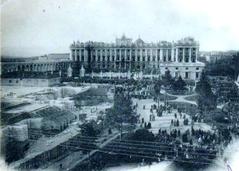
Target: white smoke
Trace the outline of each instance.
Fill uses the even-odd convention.
[[[229,170],[228,170],[226,165],[225,160],[227,160],[228,165],[231,167],[232,171],[237,171],[239,167],[239,139],[233,139],[232,141],[227,147],[224,151],[224,153],[222,158],[218,158],[217,161],[218,166],[216,167],[211,167],[206,171],[231,171]]]
[[[3,171],[16,171],[16,170],[12,168],[7,165],[2,157],[0,157],[0,170]]]
[[[169,171],[169,165],[172,163],[170,162],[162,162],[160,163],[144,166],[129,165],[125,166],[113,167],[105,170],[108,171]]]

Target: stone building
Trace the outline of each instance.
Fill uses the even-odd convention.
[[[154,75],[164,74],[169,69],[172,75],[172,76],[176,77],[180,75],[185,79],[191,80],[195,80],[199,79],[200,74],[204,66],[204,63],[198,62],[197,59],[199,51],[199,43],[192,38],[188,37],[175,42],[162,41],[154,43],[146,43],[139,37],[134,43],[132,39],[128,38],[123,35],[122,37],[116,39],[115,43],[95,42],[73,42],[70,47],[71,51],[71,59],[74,63],[74,67],[75,71],[79,72],[80,68],[84,67],[87,74],[94,73],[98,73],[102,72],[105,74],[109,72],[118,73],[116,72],[125,73],[129,72],[133,75],[142,71],[144,76],[149,74]]]
[[[50,54],[46,55],[33,57],[23,58],[17,57],[19,58],[9,57],[2,57],[1,62],[1,73],[3,77],[8,76],[14,77],[15,74],[16,76],[16,73],[31,72],[45,73],[49,72],[50,73],[62,71],[65,73],[71,64],[70,55],[69,53],[53,53],[55,54]]]

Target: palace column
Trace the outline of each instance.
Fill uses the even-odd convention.
[[[189,51],[189,61],[191,64],[192,60],[191,55],[192,57],[192,50],[190,46]]]
[[[129,70],[131,71],[131,67],[132,59],[132,49],[130,47],[130,55],[129,68],[130,66]]]
[[[176,62],[178,62],[178,48],[176,48]]]
[[[143,57],[143,51],[144,50],[140,49],[140,71],[142,71],[142,67]]]
[[[183,48],[183,60],[181,61],[185,62],[185,48]]]
[[[158,63],[158,49],[156,47],[155,51],[156,49],[156,59],[155,59]]]
[[[138,62],[138,49],[136,47],[135,52],[135,61]]]
[[[100,61],[102,64],[103,58],[103,50],[101,48],[100,53]]]
[[[110,49],[109,53],[110,51],[110,60],[109,58],[110,62],[109,60],[110,64],[112,61],[112,49]]]
[[[160,61],[163,61],[163,49],[161,47],[160,52]]]
[[[175,61],[174,54],[174,50],[175,49],[171,48],[171,61],[175,62],[173,61]]]
[[[196,48],[196,57],[195,62],[197,62],[197,60],[199,52],[199,48]]]
[[[109,66],[111,67],[108,68],[110,72],[112,69],[112,48],[110,48],[109,51],[110,55],[109,53],[110,57],[110,58],[108,62],[109,62]]]
[[[168,62],[169,61],[168,56],[168,49],[166,49],[166,62]]]
[[[149,62],[153,61],[153,49],[151,47],[150,52],[150,61]]]
[[[117,50],[118,49],[114,48],[114,55],[115,53],[114,62],[114,69],[116,69],[116,65],[117,55]]]
[[[123,58],[125,58],[124,62],[123,66],[124,64],[124,66],[125,71],[127,66],[126,65],[127,61],[126,63],[127,59],[127,49],[125,47],[125,57]]]
[[[77,55],[77,50],[75,48],[74,53],[76,61],[78,60]]]
[[[82,51],[82,49],[78,49],[78,55],[77,60],[78,62],[81,61]]]
[[[70,53],[72,61],[75,61],[75,56],[73,55],[74,49],[71,49],[71,55]]]

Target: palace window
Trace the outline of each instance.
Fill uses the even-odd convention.
[[[168,53],[168,61],[171,61],[171,50],[169,48]]]
[[[168,61],[171,61],[171,56],[172,55],[168,56]]]
[[[166,56],[163,56],[163,61],[166,62]]]
[[[185,78],[188,79],[189,77],[189,72],[185,72]]]
[[[160,53],[160,49],[157,50],[157,54],[159,57]]]
[[[181,62],[182,62],[183,58],[182,54],[180,52],[178,56],[178,61]]]
[[[137,61],[140,61],[140,56],[137,56]]]
[[[145,61],[145,57],[144,55],[142,61]]]
[[[191,58],[192,62],[196,62],[196,55],[194,54],[192,54]]]
[[[189,56],[186,55],[185,58],[185,62],[189,62]]]
[[[199,72],[196,72],[196,79],[200,78],[199,77]]]

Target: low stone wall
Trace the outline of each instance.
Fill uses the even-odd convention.
[[[2,86],[18,86],[35,87],[46,87],[55,85],[60,83],[60,78],[41,79],[39,78],[26,78],[22,79],[18,78],[4,78],[0,80],[2,81],[1,82]]]

